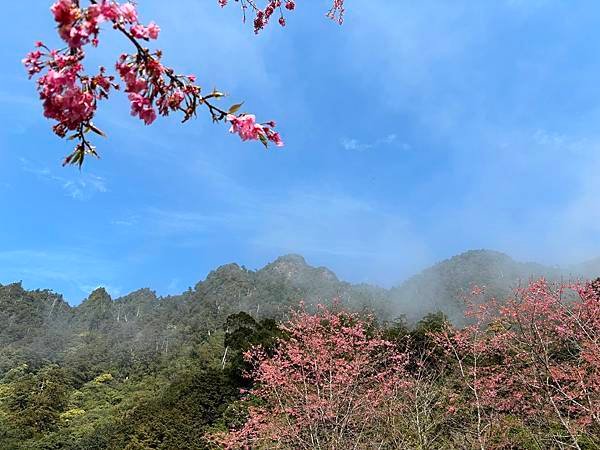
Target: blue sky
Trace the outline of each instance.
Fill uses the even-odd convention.
[[[474,2],[348,0],[346,22],[341,28],[322,17],[328,2],[299,1],[284,30],[274,24],[256,37],[249,24],[242,25],[235,4],[222,11],[213,0],[138,1],[143,21],[156,20],[164,30],[157,45],[165,51],[165,62],[183,72],[196,73],[203,87],[216,86],[232,95],[226,104],[242,101],[263,120],[276,119],[287,145],[281,150],[264,151],[258,143],[242,143],[204,115],[182,126],[175,117],[159,120],[149,128],[129,116],[126,99],[116,96],[102,107],[96,121],[110,136],[98,144],[102,160],[89,160],[81,172],[59,165],[70,144],[55,137],[19,61],[38,38],[58,46],[46,0],[10,2],[2,8],[9,19],[2,27],[0,97],[0,283],[22,280],[26,288],[52,288],[74,305],[100,284],[116,296],[146,285],[162,294],[182,292],[220,264],[235,262],[257,269],[283,253],[301,253],[314,265],[327,265],[345,280],[392,285],[429,264],[470,248],[494,248],[520,259],[567,264],[600,255],[600,9],[597,1],[505,0]],[[130,48],[108,30],[99,50],[92,53],[89,67],[114,64],[115,55]]]

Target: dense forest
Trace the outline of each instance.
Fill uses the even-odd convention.
[[[18,283],[0,286],[0,449],[199,449],[224,447],[277,448],[350,448],[341,436],[351,436],[356,448],[463,448],[600,448],[599,408],[600,370],[597,359],[581,359],[591,349],[598,349],[599,318],[585,316],[598,311],[598,298],[590,284],[581,283],[574,301],[553,290],[552,283],[532,284],[520,293],[521,305],[534,305],[533,317],[552,335],[555,327],[569,328],[569,317],[578,318],[562,343],[554,342],[544,367],[561,380],[561,390],[577,382],[554,374],[554,359],[577,369],[589,385],[565,394],[573,403],[584,402],[583,408],[563,404],[542,386],[535,401],[550,402],[563,414],[533,414],[513,398],[514,415],[482,397],[502,398],[495,383],[524,383],[490,369],[517,357],[503,345],[515,336],[514,328],[489,333],[492,326],[532,313],[524,309],[496,309],[496,320],[482,319],[481,306],[494,297],[504,306],[518,286],[526,287],[531,279],[545,276],[549,281],[595,275],[596,262],[564,269],[515,262],[506,255],[488,251],[471,251],[437,264],[390,290],[340,281],[330,269],[309,267],[301,256],[287,255],[254,272],[233,263],[219,268],[181,295],[162,297],[145,288],[114,300],[100,287],[78,306],[71,307],[59,294],[46,290],[27,291]],[[296,426],[294,433],[277,428],[278,439],[266,438],[258,432],[266,428],[264,416],[259,427],[242,434],[257,412],[270,404],[265,390],[273,380],[261,369],[281,360],[284,349],[304,339],[302,333],[322,338],[312,343],[303,343],[302,350],[314,355],[312,344],[339,349],[349,336],[361,336],[363,348],[354,342],[342,356],[323,355],[324,360],[365,361],[346,385],[364,376],[371,383],[405,374],[392,391],[422,392],[413,398],[419,426],[386,422],[391,415],[381,415],[382,409],[365,411],[360,423],[370,417],[388,430],[349,432],[356,425],[349,421],[339,432],[340,440],[316,441],[301,436],[304,410],[294,413],[292,404],[284,409],[288,423],[291,416]],[[394,370],[366,364],[375,354],[394,347]],[[337,435],[338,429],[320,416],[319,422],[328,436]],[[568,303],[569,316],[555,310],[557,299]],[[403,436],[385,437],[392,428]],[[476,372],[478,364],[488,367],[485,373]],[[475,357],[466,342],[479,349]],[[476,412],[473,408],[472,394],[478,399]],[[490,382],[480,387],[477,376]],[[317,429],[309,419],[307,429]],[[413,417],[404,411],[397,416]],[[471,309],[464,301],[471,298]]]

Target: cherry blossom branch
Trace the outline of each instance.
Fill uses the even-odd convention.
[[[100,100],[109,98],[110,89],[119,90],[121,86],[101,67],[98,75],[90,76],[84,72],[85,46],[97,47],[99,43],[100,25],[111,22],[113,28],[125,36],[135,47],[135,54],[121,54],[116,64],[116,69],[125,86],[124,90],[131,104],[131,115],[139,117],[147,126],[155,121],[158,114],[166,116],[173,112],[183,112],[183,123],[197,115],[198,108],[202,105],[206,107],[214,122],[230,122],[230,132],[238,134],[242,140],[259,140],[267,147],[270,142],[278,146],[284,146],[281,137],[274,130],[275,125],[273,121],[257,123],[254,114],[238,113],[243,103],[236,104],[225,110],[213,103],[226,95],[216,90],[204,95],[194,76],[177,74],[173,69],[162,64],[162,52],[158,50],[152,52],[141,43],[156,40],[161,30],[154,22],[144,25],[140,23],[135,5],[129,2],[121,3],[114,0],[89,0],[89,6],[83,8],[78,0],[56,0],[50,8],[58,27],[58,34],[68,47],[54,51],[41,42],[23,60],[30,78],[38,74],[37,87],[44,110],[44,116],[55,121],[53,130],[59,137],[77,141],[73,151],[64,160],[64,164],[82,165],[87,155],[98,156],[95,148],[87,136],[90,131],[101,136],[106,136],[93,122]]]
[[[239,3],[242,11],[243,21],[246,22],[246,10],[250,8],[254,12],[255,16],[253,22],[254,28],[254,32],[258,33],[267,26],[274,13],[278,11],[279,15],[278,22],[281,26],[285,26],[287,22],[284,15],[284,9],[290,11],[295,10],[296,6],[295,0],[267,0],[264,8],[260,8],[257,4],[255,0],[234,0]],[[332,6],[327,13],[326,16],[340,24],[343,24],[345,10],[344,5],[344,0],[333,0]],[[229,0],[218,0],[219,6],[224,7],[229,3]]]

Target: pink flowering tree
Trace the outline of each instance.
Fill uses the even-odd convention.
[[[371,318],[321,306],[313,315],[301,309],[282,328],[285,338],[280,339],[274,353],[255,347],[244,355],[253,368],[249,374],[255,384],[236,408],[236,419],[228,433],[210,436],[223,448],[333,449],[462,448],[496,449],[521,448],[575,449],[600,448],[600,283],[550,284],[542,279],[515,291],[515,297],[502,302],[482,301],[483,291],[474,289],[474,301],[467,312],[470,324],[458,330],[447,323],[427,334],[438,347],[424,346],[418,342],[419,330],[388,334],[386,340]],[[246,404],[247,418],[239,413]]]
[[[460,330],[449,329],[436,335],[436,339],[455,363],[455,388],[450,413],[460,415],[469,414],[473,420],[464,420],[463,424],[475,424],[468,432],[472,432],[476,445],[480,448],[507,448],[507,444],[515,445],[508,430],[520,430],[528,436],[528,442],[538,448],[597,448],[600,444],[600,336],[600,295],[592,284],[567,284],[552,286],[542,279],[516,291],[515,297],[502,304],[492,302],[472,307],[468,313],[474,323]]]
[[[66,45],[59,50],[37,41],[35,50],[29,53],[23,61],[30,77],[37,76],[37,86],[45,117],[54,121],[53,131],[60,137],[76,141],[73,151],[65,158],[64,163],[81,166],[87,155],[98,156],[89,134],[105,135],[94,121],[99,103],[108,98],[112,91],[123,89],[130,102],[132,115],[138,117],[147,125],[153,124],[158,115],[167,116],[173,113],[181,114],[183,123],[194,117],[203,107],[214,122],[229,122],[229,132],[238,134],[242,140],[258,140],[266,146],[270,143],[280,147],[283,143],[273,121],[258,123],[254,114],[240,112],[241,102],[225,108],[217,102],[225,95],[217,90],[205,91],[197,84],[195,76],[176,73],[175,69],[164,64],[162,51],[147,47],[149,43],[159,38],[160,28],[155,22],[141,23],[135,3],[112,0],[55,0],[50,9],[56,22],[59,36]],[[101,66],[96,73],[87,73],[84,64],[88,48],[99,46],[102,27],[111,28],[131,43],[133,52],[120,55],[117,59],[114,76]],[[259,33],[276,14],[280,25],[285,25],[284,11],[293,11],[296,6],[294,0],[268,0],[262,8],[256,0],[235,0],[240,6],[245,20],[250,10],[254,17],[254,30]],[[343,0],[335,0],[327,16],[342,23],[344,10]],[[217,0],[221,7],[227,6],[228,0]]]
[[[398,351],[395,345],[381,338],[370,318],[363,319],[351,313],[320,307],[315,315],[302,310],[294,313],[290,321],[282,327],[287,337],[281,340],[273,356],[269,356],[259,347],[247,352],[245,357],[254,367],[252,374],[256,386],[247,395],[246,401],[252,402],[247,422],[240,428],[232,431],[220,439],[220,444],[227,448],[279,448],[312,449],[389,448],[396,436],[390,434],[396,427],[394,420],[402,416],[403,403],[393,401],[403,392],[411,389],[411,382],[406,372],[407,355]]]

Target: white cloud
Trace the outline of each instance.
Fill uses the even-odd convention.
[[[29,160],[25,158],[20,158],[23,171],[36,175],[41,179],[55,183],[70,197],[76,200],[85,201],[91,199],[96,193],[104,193],[108,191],[105,178],[87,172],[71,173],[66,176],[55,175],[49,168],[37,166]]]
[[[110,224],[117,226],[126,227],[130,227],[136,225],[138,222],[138,217],[134,216],[133,217],[111,220]]]
[[[62,187],[69,196],[77,200],[88,200],[96,193],[103,193],[107,192],[106,183],[104,178],[91,174],[87,174],[84,176],[70,180],[66,180],[61,177],[53,177],[59,181],[64,180]]]
[[[373,149],[378,147],[392,145],[394,144],[400,147],[401,149],[406,150],[410,149],[409,145],[405,143],[397,143],[397,134],[388,134],[388,135],[378,139],[372,142],[361,142],[360,140],[353,138],[346,138],[342,139],[341,143],[342,147],[346,150],[353,151],[364,151]]]
[[[496,248],[522,260],[532,260],[561,265],[578,262],[600,255],[600,204],[597,200],[600,196],[600,136],[572,134],[546,129],[536,129],[527,131],[488,129],[480,131],[480,147],[456,153],[454,163],[465,181],[453,203],[438,209],[438,219],[430,226],[439,237],[440,245],[445,245],[449,235],[466,246]]]

